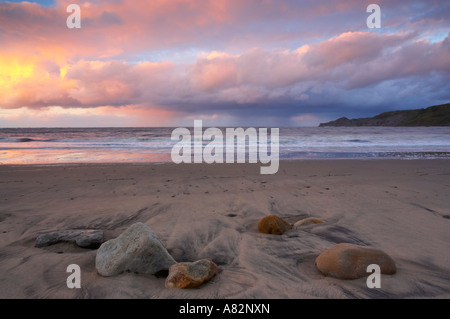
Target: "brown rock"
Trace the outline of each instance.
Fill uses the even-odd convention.
[[[259,233],[260,232],[266,234],[270,234],[281,235],[286,231],[291,229],[292,227],[289,223],[285,221],[281,218],[275,215],[272,215],[265,217],[259,221],[258,226]]]
[[[179,263],[172,265],[169,269],[169,274],[165,282],[165,288],[178,288],[182,289],[187,288],[195,288],[210,280],[212,278],[218,273],[218,268],[216,264],[209,259],[203,259],[198,261],[190,263],[191,262],[185,262]]]
[[[386,274],[390,275],[396,273],[396,267],[395,263],[391,257],[381,250],[350,244],[338,244],[330,249],[325,251],[317,257],[315,262],[317,267],[322,274],[326,276],[330,276],[341,279],[355,279],[364,277],[370,275],[367,271],[367,267],[372,264],[375,264],[379,266],[382,274]]]

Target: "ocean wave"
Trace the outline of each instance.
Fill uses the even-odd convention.
[[[279,145],[280,157],[285,159],[294,158],[395,158],[401,159],[418,158],[450,158],[450,128],[405,128],[364,127],[360,128],[280,128]],[[0,151],[15,153],[14,157],[29,156],[38,161],[47,156],[49,163],[53,160],[58,161],[60,154],[82,154],[83,159],[76,159],[87,162],[98,159],[95,154],[102,154],[102,158],[107,159],[109,155],[114,160],[121,154],[126,158],[131,157],[127,154],[144,154],[148,156],[154,154],[170,157],[171,148],[178,142],[171,139],[173,128],[134,128],[52,129],[48,128],[36,129],[0,129]],[[260,141],[253,143],[247,140],[244,145],[251,151],[258,147]],[[228,139],[224,133],[223,143],[225,153],[227,143],[241,142]],[[203,140],[203,148],[211,142]]]

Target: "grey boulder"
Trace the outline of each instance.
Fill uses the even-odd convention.
[[[95,261],[96,268],[99,274],[103,276],[114,276],[126,272],[130,272],[153,275],[164,270],[168,270],[170,266],[177,263],[168,252],[156,235],[147,225],[139,222],[131,226],[118,237],[102,244],[98,250]]]
[[[83,248],[87,248],[94,249],[98,248],[103,242],[103,231],[90,229],[86,230],[76,229],[71,229],[69,230],[64,230],[47,233],[41,235],[36,238],[35,243],[35,247],[39,248],[49,246],[61,242],[73,242],[77,245]]]

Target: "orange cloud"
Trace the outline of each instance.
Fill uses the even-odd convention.
[[[39,107],[51,105],[66,104],[68,100],[71,100],[67,92],[69,89],[74,87],[74,82],[61,76],[64,72],[64,66],[61,67],[57,64],[51,61],[45,60],[41,60],[39,56],[22,55],[0,54],[0,90],[4,93],[0,95],[0,106],[4,108],[14,108],[24,106]]]

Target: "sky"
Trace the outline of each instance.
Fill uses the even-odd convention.
[[[95,0],[87,1],[65,0],[45,1],[0,1],[0,127],[111,127],[192,126],[195,119],[202,119],[205,126],[257,126],[262,127],[313,126],[345,116],[349,118],[370,117],[386,111],[421,108],[450,102],[450,1],[383,0],[354,0],[344,1],[314,0]],[[381,11],[381,28],[369,28],[367,6],[373,3],[378,4]],[[71,3],[80,5],[81,28],[68,28],[67,21],[72,12],[66,12]]]

